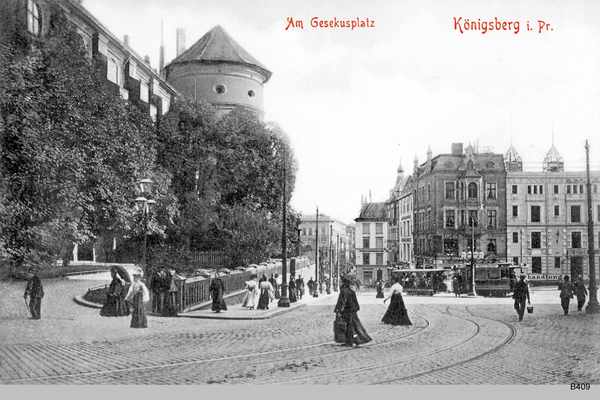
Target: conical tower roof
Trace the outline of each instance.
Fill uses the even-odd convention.
[[[506,163],[517,162],[522,162],[522,161],[521,157],[513,146],[512,143],[510,147],[504,156],[504,160]]]
[[[236,42],[229,35],[220,25],[216,25],[194,44],[171,62],[171,64],[199,61],[205,63],[225,63],[245,65],[258,71],[265,77],[264,82],[268,81],[272,74],[269,70],[245,50]]]
[[[553,162],[563,162],[563,158],[562,157],[556,148],[555,148],[553,144],[551,148],[548,152],[544,160],[544,163]]]

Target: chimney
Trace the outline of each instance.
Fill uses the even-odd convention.
[[[129,41],[129,37],[128,35],[124,35],[123,42],[126,47],[130,47]]]
[[[463,143],[453,143],[452,146],[451,154],[454,155],[461,155],[463,152]]]
[[[150,67],[151,61],[150,57],[147,54],[144,58],[144,61],[147,66]]]
[[[183,28],[177,28],[176,33],[176,42],[177,40],[176,47],[176,55],[177,57],[185,51],[185,29]]]
[[[161,75],[164,68],[164,54],[163,35],[163,22],[161,19],[161,42],[159,60],[159,72]]]

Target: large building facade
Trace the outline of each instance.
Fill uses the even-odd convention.
[[[600,266],[600,229],[596,228],[593,237],[588,237],[587,176],[582,172],[565,171],[563,159],[553,145],[544,161],[542,171],[523,171],[521,158],[512,146],[505,156],[507,171],[507,223],[508,251],[509,261],[526,266],[530,279],[555,280],[564,275],[576,276],[581,274],[587,281],[589,269],[588,242],[593,239],[595,245],[596,269],[597,277]],[[596,224],[600,221],[600,172],[591,172],[592,218]]]
[[[489,152],[479,152],[470,145],[463,151],[463,144],[453,144],[451,153],[439,155],[433,158],[430,149],[427,153],[427,161],[420,166],[415,158],[413,181],[414,226],[413,233],[415,263],[418,268],[448,268],[466,258],[474,251],[478,258],[506,260],[506,174],[503,155]]]

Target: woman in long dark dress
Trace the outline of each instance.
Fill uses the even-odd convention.
[[[385,324],[398,325],[413,325],[409,318],[402,296],[403,287],[399,284],[400,280],[397,276],[394,279],[394,284],[390,289],[384,300],[384,303],[391,298],[390,304],[382,320]]]
[[[377,293],[376,298],[384,298],[383,287],[383,282],[380,280],[378,280],[376,286]]]
[[[296,287],[295,280],[294,282],[293,277],[290,278],[289,287],[289,295],[288,295],[290,303],[292,303],[297,302]]]
[[[111,269],[111,274],[112,280],[108,288],[107,298],[105,303],[100,311],[100,316],[111,317],[129,316],[129,307],[125,300],[124,286],[122,280],[118,275],[116,269]]]
[[[217,313],[228,310],[226,304],[223,298],[223,294],[225,289],[224,283],[218,274],[215,279],[212,280],[209,290],[211,293],[212,301],[211,310]]]
[[[145,303],[150,300],[149,292],[146,286],[141,280],[141,274],[134,274],[135,282],[130,287],[125,300],[132,304],[132,311],[131,328],[147,328],[147,320],[145,307]]]
[[[268,305],[269,305],[270,300],[274,297],[272,284],[266,280],[264,280],[259,283],[260,294],[257,307],[258,310],[264,310],[269,309]]]
[[[360,308],[358,303],[356,294],[351,287],[352,282],[345,277],[341,278],[340,292],[337,303],[335,307],[334,312],[341,315],[342,319],[346,322],[345,341],[344,346],[352,347],[354,343],[357,346],[371,341],[372,340],[363,327],[357,315]]]

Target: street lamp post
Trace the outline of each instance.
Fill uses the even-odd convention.
[[[148,279],[147,256],[146,258],[147,247],[148,225],[148,220],[150,212],[151,212],[156,204],[156,200],[148,199],[144,196],[149,196],[151,192],[152,181],[149,179],[141,179],[140,184],[141,196],[135,199],[135,203],[137,211],[141,211],[143,215],[144,237],[144,241],[142,249],[142,254],[141,261],[144,278]]]
[[[467,294],[467,296],[477,296],[475,288],[475,258],[474,256],[475,250],[474,231],[475,219],[472,217],[468,217],[470,218],[471,228],[472,233],[471,236],[471,274],[472,272],[471,281],[471,288]]]
[[[327,288],[326,292],[327,294],[331,294],[331,283],[333,276],[332,272],[333,258],[332,234],[332,231],[333,221],[330,222],[329,239],[329,277],[327,280]]]
[[[316,211],[316,215],[315,246],[315,279],[314,284],[313,297],[318,297],[319,280],[318,275],[319,248],[318,243],[319,218],[318,206],[317,205]]]
[[[282,238],[282,285],[281,296],[278,302],[278,307],[290,307],[290,303],[287,290],[288,286],[287,281],[287,249],[286,226],[286,175],[285,154],[284,150],[283,157],[283,198],[282,203],[283,215]]]
[[[594,234],[593,223],[592,200],[590,175],[589,162],[589,146],[587,140],[585,146],[586,152],[586,171],[587,177],[586,188],[587,192],[588,224],[588,251],[589,273],[589,301],[586,307],[586,313],[591,314],[596,314],[600,312],[600,306],[597,297],[597,293],[595,263]]]

